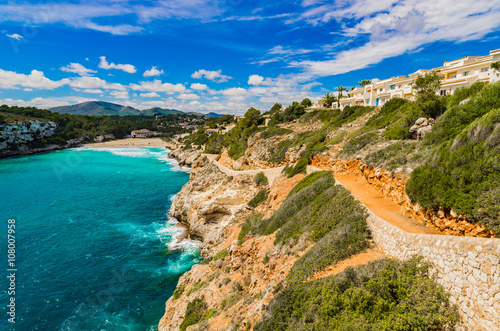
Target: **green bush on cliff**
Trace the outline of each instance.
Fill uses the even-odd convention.
[[[293,131],[288,129],[276,127],[271,127],[260,133],[260,138],[264,139],[268,139],[275,136],[280,136],[294,132]]]
[[[383,330],[438,330],[446,325],[458,322],[459,317],[456,307],[450,304],[449,295],[441,287],[428,277],[429,266],[420,258],[414,258],[404,262],[393,259],[383,259],[353,268],[349,267],[342,273],[322,279],[286,288],[271,301],[262,319],[255,326],[255,331],[304,330],[353,330],[360,331]]]
[[[361,150],[367,146],[372,145],[378,142],[380,138],[378,134],[374,132],[369,132],[357,137],[354,137],[348,140],[344,146],[341,155],[351,157],[357,154]]]
[[[268,197],[268,193],[264,190],[260,190],[253,199],[248,202],[248,205],[253,208],[257,207],[261,203],[266,201]]]
[[[415,169],[407,183],[406,188],[408,195],[425,208],[433,208],[439,206],[451,208],[457,213],[464,213],[472,219],[485,224],[489,228],[500,234],[500,220],[496,205],[498,201],[492,193],[500,185],[500,108],[491,111],[474,121],[452,140],[443,143],[437,150],[433,158],[426,164]]]
[[[294,284],[303,281],[315,272],[365,249],[369,246],[370,233],[366,224],[367,214],[359,202],[353,198],[347,190],[336,184],[331,172],[323,171],[310,174],[297,184],[277,211],[268,220],[253,216],[247,218],[240,233],[240,239],[249,233],[255,234],[268,235],[277,231],[274,244],[293,246],[303,237],[316,244],[295,263],[286,279],[288,284]]]
[[[254,178],[254,182],[255,184],[260,186],[264,186],[268,184],[268,179],[263,172],[260,172],[256,174]]]
[[[180,326],[180,330],[184,331],[190,326],[199,323],[203,318],[207,310],[207,305],[203,298],[197,298],[190,302],[187,307],[185,314],[184,319]]]
[[[298,174],[306,174],[307,172],[308,158],[304,158],[304,157],[300,159],[299,160],[295,165],[288,173],[288,178],[290,178]]]
[[[462,92],[471,99],[464,105],[452,105],[443,115],[435,125],[431,133],[426,136],[423,143],[430,148],[435,148],[435,151],[425,164],[415,169],[406,185],[406,190],[411,199],[417,202],[425,208],[433,208],[440,206],[451,208],[458,214],[465,213],[471,220],[485,224],[488,228],[500,235],[500,214],[497,207],[498,200],[495,196],[495,190],[500,182],[500,83],[480,87],[473,87]],[[458,100],[450,102],[455,104]]]
[[[185,287],[184,285],[181,285],[177,287],[174,291],[173,296],[174,300],[177,300],[181,295],[184,291]]]
[[[399,167],[406,165],[412,158],[408,157],[416,151],[418,143],[414,141],[402,141],[398,141],[395,143],[377,151],[371,153],[366,156],[365,161],[369,166],[376,167],[383,167],[384,169],[393,170]]]
[[[223,259],[229,255],[228,250],[227,248],[226,248],[222,250],[215,255],[213,256],[212,260],[215,261],[222,259]]]

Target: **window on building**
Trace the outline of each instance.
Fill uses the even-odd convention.
[[[398,85],[398,88],[401,88],[402,86],[403,85]]]
[[[391,84],[393,85],[390,85],[390,90],[394,90],[395,88],[395,84]]]
[[[445,90],[441,90],[440,93],[441,96],[445,96],[447,91]]]
[[[471,71],[464,71],[463,74],[463,76],[468,76],[470,72]]]
[[[380,87],[379,92],[382,92],[383,90],[383,88],[381,88]]]
[[[451,76],[450,74],[449,79],[453,79],[457,77],[457,75],[455,74],[452,75]]]
[[[482,69],[481,67],[481,72],[485,72],[489,71],[489,67],[483,67]]]

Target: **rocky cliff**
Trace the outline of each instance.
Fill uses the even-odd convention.
[[[254,175],[243,174],[232,177],[227,175],[204,156],[194,162],[190,180],[176,197],[172,205],[171,214],[189,227],[190,237],[204,241],[201,250],[205,261],[195,266],[180,278],[176,292],[167,302],[165,314],[159,324],[159,330],[178,330],[184,319],[188,304],[196,299],[202,299],[207,305],[206,309],[221,312],[201,325],[189,326],[187,330],[207,329],[216,330],[238,329],[238,325],[250,326],[260,319],[265,308],[278,291],[276,287],[286,276],[295,262],[303,253],[292,255],[281,252],[282,248],[273,244],[275,235],[254,237],[238,243],[238,237],[242,223],[251,212],[247,204],[261,188],[269,191],[269,196],[266,202],[258,206],[254,211],[269,216],[281,205],[288,193],[305,175],[298,175],[290,179],[281,175],[273,181],[273,185],[258,186],[253,181]],[[267,258],[267,263],[262,262]]]
[[[36,121],[30,121],[28,122],[13,123],[9,124],[8,123],[0,125],[0,155],[7,155],[28,152],[33,149],[28,144],[38,139],[52,136],[56,132],[57,126],[54,122]]]
[[[190,238],[202,241],[201,251],[204,258],[210,256],[212,248],[224,240],[224,229],[234,221],[238,214],[247,212],[247,202],[251,200],[259,190],[258,186],[253,182],[253,176],[244,174],[233,177],[224,173],[213,163],[209,161],[207,157],[202,157],[193,162],[190,181],[186,184],[175,198],[172,205],[170,214],[188,227]]]

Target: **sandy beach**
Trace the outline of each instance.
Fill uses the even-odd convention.
[[[94,143],[84,144],[84,146],[89,147],[165,147],[169,144],[159,138],[125,138],[127,139],[122,139],[110,141],[99,143]]]

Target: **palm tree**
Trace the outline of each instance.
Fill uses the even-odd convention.
[[[326,107],[330,108],[335,101],[335,97],[332,92],[332,94],[328,92],[328,93],[325,94],[323,98],[323,106]]]
[[[367,85],[370,85],[372,81],[370,80],[363,80],[357,83],[359,84],[359,85],[363,87]]]
[[[340,102],[341,98],[343,98],[344,97],[342,93],[342,92],[347,90],[347,88],[342,86],[338,86],[340,87],[337,87],[337,93],[338,91],[337,100],[338,106],[340,109]]]

